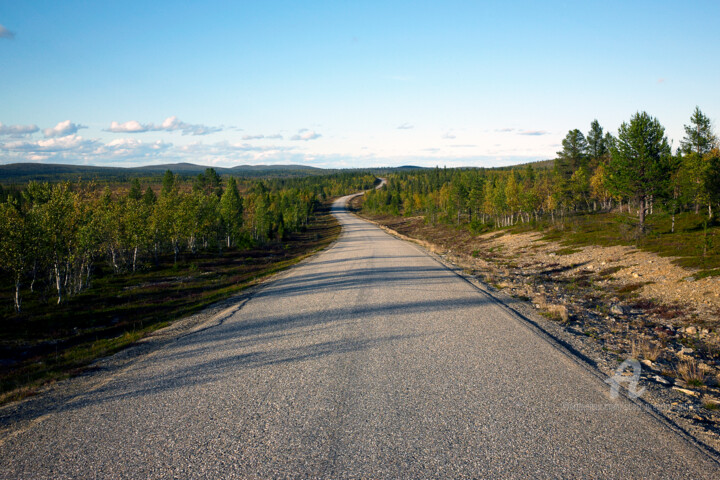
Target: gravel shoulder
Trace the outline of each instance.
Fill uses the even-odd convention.
[[[641,385],[646,388],[641,400],[652,410],[715,452],[720,451],[720,283],[716,278],[695,279],[691,270],[673,264],[672,259],[625,246],[604,247],[594,246],[568,248],[556,242],[544,241],[538,232],[515,234],[494,232],[476,236],[449,227],[425,225],[422,218],[373,217],[369,219],[393,235],[416,243],[484,286],[562,343],[607,378],[613,375],[620,364],[628,358],[637,358],[642,364]],[[702,381],[688,383],[680,370],[685,365],[695,366]]]

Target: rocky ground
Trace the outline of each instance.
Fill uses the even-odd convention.
[[[395,234],[415,241],[493,288],[496,294],[513,297],[524,308],[530,308],[547,319],[542,326],[550,334],[584,357],[605,375],[612,376],[624,360],[635,357],[642,365],[640,388],[646,387],[641,400],[707,446],[720,452],[720,282],[717,277],[695,280],[692,271],[673,264],[672,259],[624,246],[608,247],[590,246],[569,248],[554,242],[543,241],[539,233],[509,234],[494,232],[478,236],[446,226],[425,225],[422,218],[374,217],[370,219]]]

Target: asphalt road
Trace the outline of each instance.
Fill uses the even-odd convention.
[[[374,226],[345,212],[338,203],[335,210],[345,230],[337,244],[260,290],[236,313],[219,325],[180,338],[152,354],[139,357],[126,369],[98,381],[93,389],[74,395],[0,440],[0,478],[492,478],[720,478],[718,464],[678,434],[622,397],[612,401],[609,386],[510,312],[412,244],[395,239]]]

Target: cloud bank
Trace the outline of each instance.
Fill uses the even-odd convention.
[[[0,121],[0,135],[21,136],[28,135],[39,131],[38,125],[5,125]]]

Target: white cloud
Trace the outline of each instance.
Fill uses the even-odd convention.
[[[61,137],[74,134],[80,129],[88,127],[80,125],[73,123],[69,120],[64,120],[66,121],[59,122],[55,127],[49,128],[43,130],[44,135],[46,138]]]
[[[15,137],[20,136],[31,134],[36,132],[40,129],[35,125],[5,125],[0,122],[0,135],[10,135]]]
[[[72,151],[79,153],[86,153],[91,151],[94,146],[99,143],[95,140],[87,140],[77,135],[70,135],[58,138],[54,138],[32,141],[22,141],[8,142],[0,145],[0,151],[14,152],[37,153],[44,152],[48,153]]]
[[[406,122],[397,127],[397,129],[404,130],[411,129],[415,128],[413,127],[415,126]]]
[[[108,131],[118,133],[131,133],[144,132],[149,131],[148,126],[142,125],[138,122],[133,120],[128,122],[120,123],[112,120],[111,125],[107,130]]]
[[[265,135],[263,134],[259,134],[255,135],[243,135],[242,140],[250,140],[267,139],[265,140],[274,139],[283,139],[283,136],[280,134]],[[298,133],[307,132],[307,129],[301,129]]]
[[[547,135],[550,133],[549,132],[542,130],[525,130],[517,133],[519,134],[517,135],[532,136],[540,136]]]
[[[205,135],[221,131],[221,127],[212,127],[199,124],[190,124],[180,121],[175,115],[167,118],[159,125],[151,124],[142,124],[135,120],[120,123],[115,121],[111,122],[111,126],[106,131],[117,133],[141,133],[151,131],[181,131],[183,135]]]
[[[11,39],[13,39],[15,36],[14,32],[9,31],[7,28],[2,25],[0,25],[0,38]]]
[[[449,132],[447,132],[441,137],[444,139],[455,139],[456,137],[456,136]]]
[[[152,158],[156,158],[171,148],[172,144],[161,141],[151,142],[143,142],[133,138],[122,138],[113,140],[105,144],[100,146],[92,153],[96,156],[107,159],[129,159],[138,160]]]
[[[316,139],[321,137],[322,135],[312,130],[304,129],[300,129],[297,134],[291,137],[290,140],[297,141],[307,141]]]

